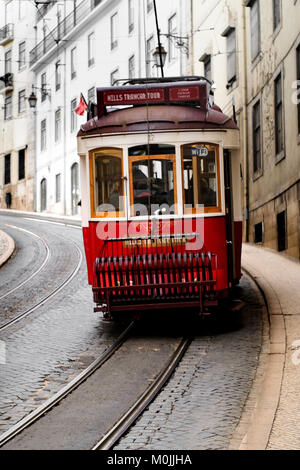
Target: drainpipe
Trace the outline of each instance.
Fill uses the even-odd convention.
[[[141,2],[138,2],[138,42],[138,53],[139,61],[138,59],[139,69],[138,76],[140,77],[142,76],[141,65],[142,62],[141,57],[141,25],[142,21],[141,10]]]
[[[249,170],[248,147],[248,125],[247,102],[248,90],[247,67],[247,46],[246,33],[247,35],[246,26],[246,8],[243,2],[242,7],[242,22],[243,42],[242,46],[243,56],[243,141],[243,152],[244,174],[244,207],[245,211],[246,227],[245,234],[246,242],[249,242]]]
[[[67,108],[66,97],[66,72],[67,66],[66,68],[67,60],[66,53],[66,49],[64,46],[64,65],[65,63],[64,70],[65,70],[64,75],[64,111],[63,113],[64,117],[63,124],[64,122],[63,131],[63,145],[64,165],[64,215],[67,215],[66,210],[66,196],[67,198],[66,191],[66,157],[67,159],[66,150],[66,140],[67,136],[66,121],[66,112]]]
[[[194,76],[194,37],[193,28],[194,8],[194,0],[190,0],[190,36],[191,34],[190,43],[190,59],[191,67],[190,65],[191,75]]]

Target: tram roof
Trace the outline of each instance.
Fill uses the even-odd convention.
[[[184,130],[188,129],[203,130],[218,130],[237,129],[236,123],[228,116],[224,114],[217,105],[210,106],[207,91],[207,83],[202,80],[190,82],[150,83],[129,86],[102,88],[97,88],[98,110],[98,115],[81,126],[78,137],[90,135],[105,135],[115,133],[127,133],[136,132]],[[111,109],[108,113],[107,106],[112,104],[119,106],[128,106],[124,108]]]

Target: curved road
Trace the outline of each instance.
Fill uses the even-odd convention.
[[[86,267],[84,258],[78,271],[68,285],[38,308],[26,318],[0,332],[0,341],[5,341],[6,351],[6,364],[0,366],[0,433],[4,432],[56,392],[66,383],[88,365],[116,339],[122,327],[101,322],[99,315],[93,313],[92,293],[87,281]],[[14,238],[16,245],[15,255],[0,271],[0,326],[20,313],[31,308],[48,295],[68,278],[79,263],[79,250],[84,257],[81,231],[78,226],[72,227],[40,220],[28,220],[23,217],[0,215],[0,227],[6,231]],[[24,282],[38,270],[46,259],[47,253],[46,244],[49,248],[50,256],[43,268],[24,285],[8,295],[7,293]],[[30,231],[41,238],[33,236]]]

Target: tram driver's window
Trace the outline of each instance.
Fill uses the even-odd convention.
[[[185,213],[201,211],[205,212],[220,211],[219,205],[218,186],[218,158],[217,147],[212,145],[194,144],[182,146],[183,164],[183,193],[185,209]]]
[[[129,149],[130,175],[131,202],[132,208],[132,215],[138,216],[141,215],[168,215],[176,213],[176,180],[175,157],[175,146],[161,145],[140,146]]]
[[[124,202],[123,198],[124,190],[123,178],[122,159],[122,150],[111,148],[109,149],[102,149],[94,153],[94,213],[98,216],[118,216],[124,213]]]

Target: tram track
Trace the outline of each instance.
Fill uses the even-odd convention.
[[[0,448],[10,441],[40,418],[46,413],[50,411],[53,407],[59,404],[63,399],[77,388],[81,384],[85,381],[97,370],[116,352],[129,336],[135,325],[133,321],[109,348],[104,351],[99,357],[76,377],[42,405],[32,412],[18,423],[12,427],[6,432],[0,436]]]
[[[41,237],[33,232],[13,225],[7,224],[5,224],[6,227],[17,230],[21,231],[34,237],[40,240],[43,244],[46,250],[46,256],[41,266],[33,273],[26,279],[15,287],[11,289],[4,294],[0,296],[0,300],[4,299],[5,298],[13,293],[22,287],[23,287],[39,273],[44,267],[47,263],[50,258],[50,250],[49,246],[45,240]]]
[[[82,252],[79,248],[75,243],[71,241],[77,253],[78,257],[78,261],[75,267],[66,279],[57,287],[33,306],[19,314],[10,320],[0,325],[0,332],[1,332],[12,326],[21,320],[27,317],[35,311],[40,307],[50,300],[67,286],[77,274],[82,264],[83,258]],[[50,248],[44,239],[35,233],[17,226],[8,224],[5,224],[7,227],[22,231],[35,237],[42,241],[46,249],[46,257],[41,266],[25,280],[23,282],[0,297],[0,300],[7,297],[16,291],[20,288],[23,287],[36,276],[39,274],[49,261],[51,256],[51,252]],[[74,228],[78,228],[75,225]]]
[[[186,338],[182,340],[180,344],[166,365],[162,370],[154,381],[146,390],[143,394],[132,406],[118,421],[93,447],[91,450],[110,450],[124,435],[142,414],[143,412],[155,398],[161,390],[175,370],[191,342],[191,339]]]

